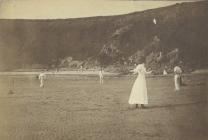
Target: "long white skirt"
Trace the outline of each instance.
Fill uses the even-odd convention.
[[[134,81],[134,85],[133,85],[129,99],[129,104],[148,104],[147,89],[145,75],[143,74],[139,74],[135,82]]]

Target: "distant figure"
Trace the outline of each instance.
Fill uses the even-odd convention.
[[[83,66],[81,64],[80,69],[82,73],[83,71]]]
[[[174,69],[174,73],[175,73],[174,77],[175,89],[177,91],[181,90],[180,89],[181,84],[182,86],[182,80],[181,76],[182,72],[181,68],[179,66],[175,66]]]
[[[103,84],[104,80],[103,82],[103,76],[104,78],[103,73],[102,67],[99,72],[100,84]]]
[[[157,22],[155,18],[154,17],[153,22],[156,26]]]
[[[43,72],[41,73],[40,73],[39,77],[40,83],[40,87],[43,88],[44,86],[44,82],[46,78],[46,74]]]
[[[145,66],[144,61],[145,59],[143,58],[138,66],[133,70],[131,71],[135,73],[133,74],[138,74],[136,81],[135,81],[133,86],[131,92],[129,99],[129,104],[136,104],[136,109],[138,106],[138,104],[141,104],[141,107],[144,108],[144,104],[148,104],[148,100],[147,91],[146,81],[145,74],[151,73],[151,71],[149,72],[147,72]]]
[[[187,84],[184,83],[182,79],[184,78],[182,78],[182,74],[181,72],[180,80],[180,84],[181,86],[185,86]],[[179,63],[179,67],[180,67],[182,72],[183,72],[182,70],[183,68],[183,64],[182,66],[183,62],[181,60]]]
[[[163,71],[163,75],[167,75],[168,74],[165,68]]]

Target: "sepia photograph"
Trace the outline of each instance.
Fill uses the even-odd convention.
[[[202,0],[0,0],[0,140],[208,140],[208,29],[208,0]]]

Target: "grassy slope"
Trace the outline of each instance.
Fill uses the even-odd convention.
[[[62,59],[69,56],[73,57],[74,59],[83,61],[90,58],[95,60],[104,45],[108,47],[112,45],[121,53],[123,57],[128,57],[135,54],[138,51],[147,52],[146,57],[152,52],[157,56],[158,50],[151,46],[152,40],[156,34],[160,39],[159,50],[164,52],[166,54],[175,48],[179,48],[180,54],[180,59],[184,61],[189,66],[199,68],[206,67],[207,63],[208,27],[207,21],[208,17],[208,2],[204,1],[200,2],[179,4],[172,6],[142,12],[138,12],[126,15],[106,17],[98,17],[75,19],[38,20],[0,20],[0,59],[1,63],[0,70],[30,67],[35,64],[40,64],[47,67],[57,63],[56,59]],[[159,23],[155,26],[153,25],[152,20],[155,17]],[[164,63],[169,63],[169,59],[168,62],[161,62]],[[116,61],[119,58],[115,58]]]

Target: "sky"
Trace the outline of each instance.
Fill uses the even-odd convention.
[[[185,1],[180,0],[174,1],[176,0],[158,0],[154,1],[148,0],[144,1],[140,0],[0,0],[0,19],[56,19],[75,18],[86,17],[99,16],[118,15],[125,14],[137,11],[141,11],[149,9],[155,9],[153,8],[163,7],[174,4],[182,2],[188,2],[189,0],[183,0]]]

